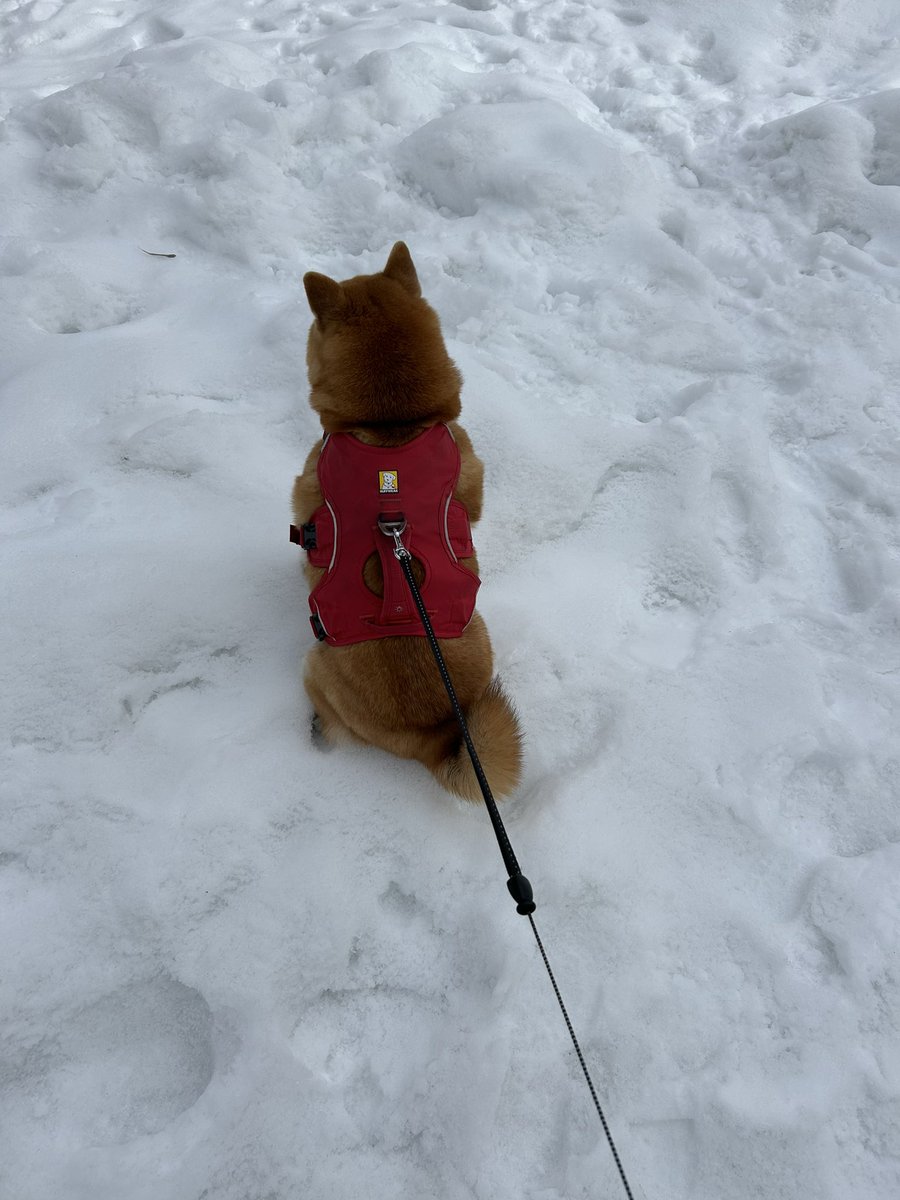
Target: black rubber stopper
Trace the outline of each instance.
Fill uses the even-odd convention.
[[[529,915],[535,911],[536,905],[533,899],[532,887],[528,879],[523,874],[519,873],[508,879],[507,886],[510,893],[517,905],[517,912],[521,915]]]

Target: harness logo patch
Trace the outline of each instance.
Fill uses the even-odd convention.
[[[399,492],[399,485],[398,472],[394,470],[379,471],[379,494],[393,494]]]

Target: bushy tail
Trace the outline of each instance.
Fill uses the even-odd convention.
[[[495,678],[481,696],[471,704],[465,713],[469,731],[492,792],[496,798],[510,794],[518,784],[521,774],[522,738],[514,708]],[[482,794],[461,732],[457,749],[430,769],[444,788],[468,800],[480,801]]]

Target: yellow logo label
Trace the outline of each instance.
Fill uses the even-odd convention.
[[[397,493],[399,489],[398,471],[394,470],[379,471],[379,494],[390,494]]]

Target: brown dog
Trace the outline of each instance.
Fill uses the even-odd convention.
[[[312,403],[326,434],[349,433],[368,446],[401,447],[438,423],[447,423],[461,455],[460,475],[451,495],[465,506],[473,523],[481,516],[483,467],[459,423],[461,377],[445,348],[437,316],[422,298],[418,278],[406,244],[395,244],[383,272],[339,282],[312,271],[303,280],[314,318],[306,350]],[[423,763],[446,789],[470,800],[481,794],[442,682],[425,636],[387,636],[346,645],[316,644],[306,660],[305,683],[324,736],[331,741],[350,738]],[[514,711],[493,675],[491,643],[483,620],[476,612],[458,637],[441,638],[441,648],[491,788],[498,796],[510,793],[520,780],[521,738]],[[323,443],[315,445],[293,487],[294,520],[300,527],[324,504],[317,467]],[[362,576],[369,593],[382,597],[384,576],[379,556],[373,553],[366,562]],[[306,563],[305,570],[311,590],[325,576],[325,568]],[[473,553],[458,562],[477,574],[477,561]]]

